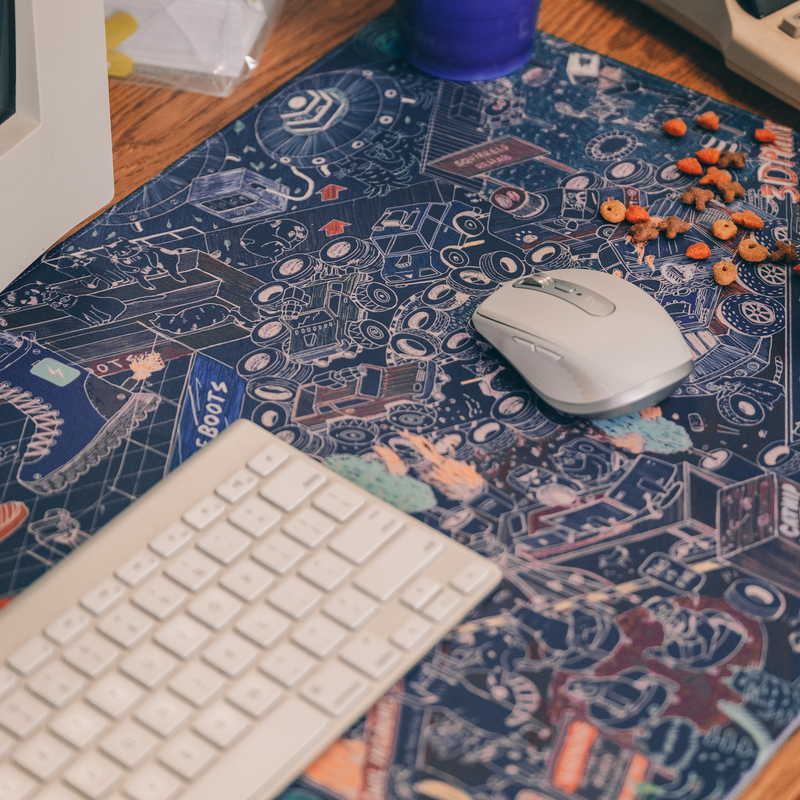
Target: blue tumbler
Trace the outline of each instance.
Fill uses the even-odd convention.
[[[524,64],[531,54],[538,10],[539,0],[395,0],[405,57],[418,68],[435,76],[461,81],[488,80],[509,74]]]

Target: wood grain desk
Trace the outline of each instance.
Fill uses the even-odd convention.
[[[290,78],[390,6],[390,0],[289,0],[256,73],[232,96],[225,99],[112,83],[110,94],[116,180],[116,203]],[[632,0],[543,0],[539,20],[540,29],[743,108],[784,125],[800,127],[800,113],[727,70],[719,53]],[[800,732],[777,755],[742,800],[793,800],[800,797]]]

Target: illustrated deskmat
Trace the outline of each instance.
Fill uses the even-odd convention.
[[[423,75],[397,56],[392,19],[382,17],[31,266],[0,297],[0,598],[10,599],[238,417],[248,417],[346,477],[488,556],[505,570],[502,586],[292,786],[286,800],[543,800],[720,800],[768,755],[800,716],[800,409],[797,398],[799,279],[786,264],[744,264],[735,253],[740,236],[724,243],[709,234],[710,224],[734,211],[755,211],[765,227],[748,234],[771,249],[777,240],[798,242],[796,135],[790,130],[542,33],[529,64],[506,79],[458,84]],[[591,422],[562,414],[540,401],[469,323],[475,307],[503,282],[558,268],[595,269],[632,281],[660,302],[679,326],[694,355],[694,373],[671,398],[639,414]],[[714,199],[700,212],[679,197],[696,179],[675,169],[677,160],[710,147],[747,154],[746,166],[731,171],[746,193],[728,206]],[[691,223],[686,233],[639,246],[597,212],[610,195]],[[738,280],[724,287],[714,282],[710,266],[723,258],[739,263]],[[665,136],[661,124],[676,116],[690,124],[682,139]],[[721,121],[715,133],[694,125],[695,117],[713,109]],[[707,243],[712,256],[699,262],[684,255],[690,243]],[[777,135],[773,143],[754,142],[756,127]]]

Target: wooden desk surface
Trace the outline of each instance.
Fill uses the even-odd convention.
[[[288,0],[255,74],[230,97],[225,99],[112,83],[110,92],[116,180],[116,203],[287,80],[392,5],[390,0]],[[800,112],[774,98],[728,70],[718,52],[632,0],[541,0],[540,29],[699,91],[785,125],[800,127]],[[793,800],[800,797],[800,731],[782,749],[741,800]]]

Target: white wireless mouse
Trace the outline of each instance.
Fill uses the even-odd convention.
[[[584,417],[607,418],[639,411],[668,396],[693,371],[692,355],[677,325],[659,303],[641,289],[619,277],[588,269],[561,269],[530,276],[505,284],[476,308],[472,324],[513,365],[541,398],[558,410]]]

